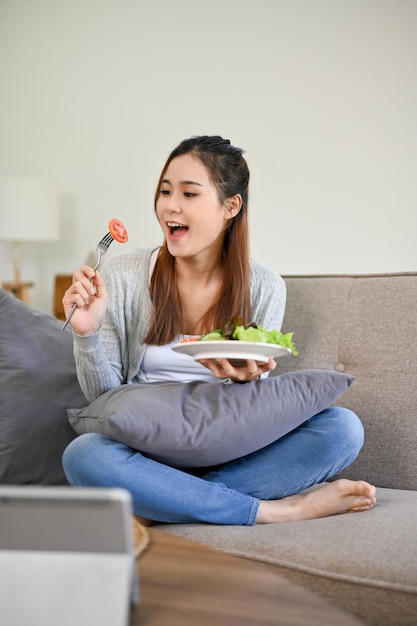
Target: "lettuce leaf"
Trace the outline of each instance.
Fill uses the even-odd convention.
[[[291,350],[292,354],[297,355],[298,352],[293,342],[293,332],[285,333],[285,334],[278,330],[267,331],[263,326],[258,326],[255,328],[252,326],[245,328],[245,326],[236,326],[233,336],[237,339],[243,341],[267,343],[275,344]]]
[[[224,330],[220,329],[215,330],[201,337],[199,341],[211,341],[238,340],[250,342],[269,343],[279,345],[290,350],[294,356],[299,354],[293,342],[293,332],[285,333],[275,329],[268,331],[264,327],[254,323],[244,324],[240,317],[236,317],[229,322]]]

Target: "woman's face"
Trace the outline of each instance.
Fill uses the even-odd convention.
[[[169,164],[162,181],[156,206],[157,216],[165,236],[169,252],[175,257],[194,257],[198,255],[217,255],[222,254],[224,235],[228,221],[232,216],[226,206],[221,204],[216,187],[212,182],[205,167],[200,161],[189,154],[185,154],[174,158]]]

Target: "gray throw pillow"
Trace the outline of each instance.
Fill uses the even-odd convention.
[[[354,377],[333,371],[323,370],[302,370],[247,383],[226,385],[220,382],[164,383],[124,385],[104,393],[85,408],[68,411],[70,422],[77,433],[97,432],[115,440],[124,443],[154,459],[178,467],[204,467],[220,464],[248,454],[265,446],[280,438],[335,401],[353,383]]]
[[[75,435],[68,422],[66,411],[68,407],[85,406],[86,399],[78,384],[73,353],[71,330],[63,331],[61,322],[52,316],[33,309],[4,291],[0,289],[0,483],[24,484],[28,483],[51,484],[67,484],[61,462],[62,452]]]

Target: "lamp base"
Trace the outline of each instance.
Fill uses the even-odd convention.
[[[30,282],[26,283],[8,282],[4,282],[2,285],[2,289],[7,292],[11,293],[17,298],[21,300],[30,306],[30,295],[29,290],[34,284]]]

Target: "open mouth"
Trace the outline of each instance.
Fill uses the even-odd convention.
[[[169,222],[167,223],[168,229],[168,234],[170,239],[178,239],[182,237],[188,230],[188,227],[179,223]]]

